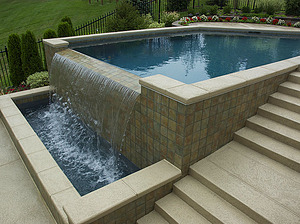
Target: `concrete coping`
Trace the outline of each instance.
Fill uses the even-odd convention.
[[[187,105],[194,103],[225,93],[274,77],[280,75],[296,70],[300,65],[300,56],[293,58],[269,64],[233,73],[226,75],[195,83],[191,84],[185,84],[181,82],[165,76],[161,75],[160,74],[140,79],[139,82],[142,86],[150,89],[165,95],[175,100]]]
[[[51,39],[43,39],[43,43],[46,45],[48,45],[54,48],[61,48],[66,47],[66,49],[69,45],[69,42],[62,40],[64,39],[58,38],[55,38]]]
[[[20,111],[14,101],[31,98],[35,96],[49,94],[49,87],[43,87],[39,88],[0,96],[0,114],[9,132],[11,137],[36,184],[44,198],[53,215],[58,223],[89,223],[96,220],[141,197],[177,179],[181,176],[182,171],[164,159],[156,163],[106,186],[81,197],[69,180],[65,175]]]

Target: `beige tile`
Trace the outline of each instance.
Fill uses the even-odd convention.
[[[44,39],[43,42],[45,45],[48,45],[55,48],[68,47],[69,43],[68,42],[58,38],[53,38],[55,39]]]
[[[3,116],[3,117],[7,117],[15,115],[21,114],[21,113],[15,104],[12,105],[7,107],[1,108],[1,112]]]
[[[36,135],[36,134],[33,130],[29,124],[22,124],[22,125],[11,127],[13,133],[16,139],[19,140],[32,136]]]
[[[281,61],[277,62],[262,66],[260,67],[273,71],[275,71],[275,74],[278,75],[293,71],[294,69],[295,71],[298,67],[299,66],[295,64],[288,61],[289,60],[283,60],[285,61]]]
[[[6,118],[6,121],[10,127],[14,127],[20,125],[28,124],[27,120],[26,120],[22,114],[15,114],[17,115],[10,116]]]
[[[69,188],[73,186],[72,185],[68,179],[59,167],[58,168],[57,166],[50,169],[48,169],[39,173],[38,174],[39,180],[40,178],[42,184],[44,188],[47,192],[46,192],[49,197],[54,194],[60,192]]]
[[[162,160],[158,162],[141,170],[126,177],[122,179],[127,185],[131,187],[136,194],[140,197],[164,185],[169,182],[173,181],[181,175],[181,171],[176,167],[170,163],[166,160]]]
[[[226,76],[222,76],[211,79],[196,83],[193,84],[193,86],[195,86],[205,90],[209,92],[211,97],[219,95],[245,86],[247,81],[242,78],[239,78],[234,76],[228,75],[224,75]]]
[[[171,88],[166,89],[166,93],[165,94],[171,98],[172,98],[184,104],[191,104],[209,98],[209,92],[205,90],[192,85],[187,84],[183,84],[185,85],[182,85]]]
[[[22,148],[22,152],[23,150],[25,154],[29,155],[29,154],[43,150],[47,150],[43,143],[41,141],[38,137],[37,135],[35,135],[19,140],[19,144]]]
[[[265,80],[273,76],[274,76],[275,72],[264,68],[262,67],[257,67],[249,69],[242,71],[240,71],[235,73],[231,73],[230,76],[232,76],[244,79],[248,85],[253,84],[257,82]]]
[[[153,90],[157,91],[161,93],[165,93],[167,89],[185,84],[181,82],[171,78],[167,77],[163,75],[157,74],[159,75],[149,76],[151,77],[141,78],[139,81],[140,85],[147,87]]]
[[[84,196],[77,200],[65,205],[64,209],[71,223],[89,223],[98,219],[114,211],[131,202],[137,198],[133,190],[126,184],[121,180],[114,182]]]
[[[36,174],[42,171],[58,166],[57,164],[47,149],[40,151],[28,155],[28,159],[32,165],[34,170],[35,170]]]
[[[1,95],[3,96],[0,96],[0,109],[3,108],[10,106],[13,106],[14,103],[9,96],[5,95]]]

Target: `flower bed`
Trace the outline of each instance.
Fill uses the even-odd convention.
[[[275,19],[271,17],[265,18],[260,18],[255,16],[250,18],[251,17],[242,17],[236,16],[232,18],[228,17],[224,19],[215,15],[211,17],[210,16],[208,17],[204,15],[199,16],[187,17],[182,17],[179,22],[180,25],[189,25],[190,23],[201,22],[233,22],[250,23],[267,24],[284,26],[295,27],[300,28],[300,22],[295,22],[297,23],[293,24],[282,19]]]

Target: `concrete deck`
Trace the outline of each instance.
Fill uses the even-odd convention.
[[[7,224],[17,223],[28,224],[35,224],[39,223],[48,224],[54,224],[56,223],[39,192],[26,168],[15,147],[1,119],[0,120],[0,212],[0,224]]]

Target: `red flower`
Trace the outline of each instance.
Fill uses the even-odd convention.
[[[190,21],[189,18],[186,18],[186,21]]]
[[[190,18],[191,21],[194,21],[193,18]]]
[[[208,17],[208,20],[211,21],[213,19],[210,17]]]
[[[201,18],[199,17],[196,18],[198,19],[196,20],[201,21]]]
[[[245,21],[249,18],[246,17],[243,17],[242,20]]]
[[[229,18],[228,16],[225,20],[228,22],[232,21],[231,20],[230,16]]]
[[[276,25],[277,24],[279,20],[277,19],[275,19],[272,21],[273,25]]]
[[[222,22],[224,20],[221,18],[219,18],[219,21]]]
[[[289,23],[288,21],[287,26],[291,26],[292,25],[290,21]]]
[[[265,18],[261,18],[260,21],[260,22],[264,22],[262,23],[266,22],[266,19]]]

